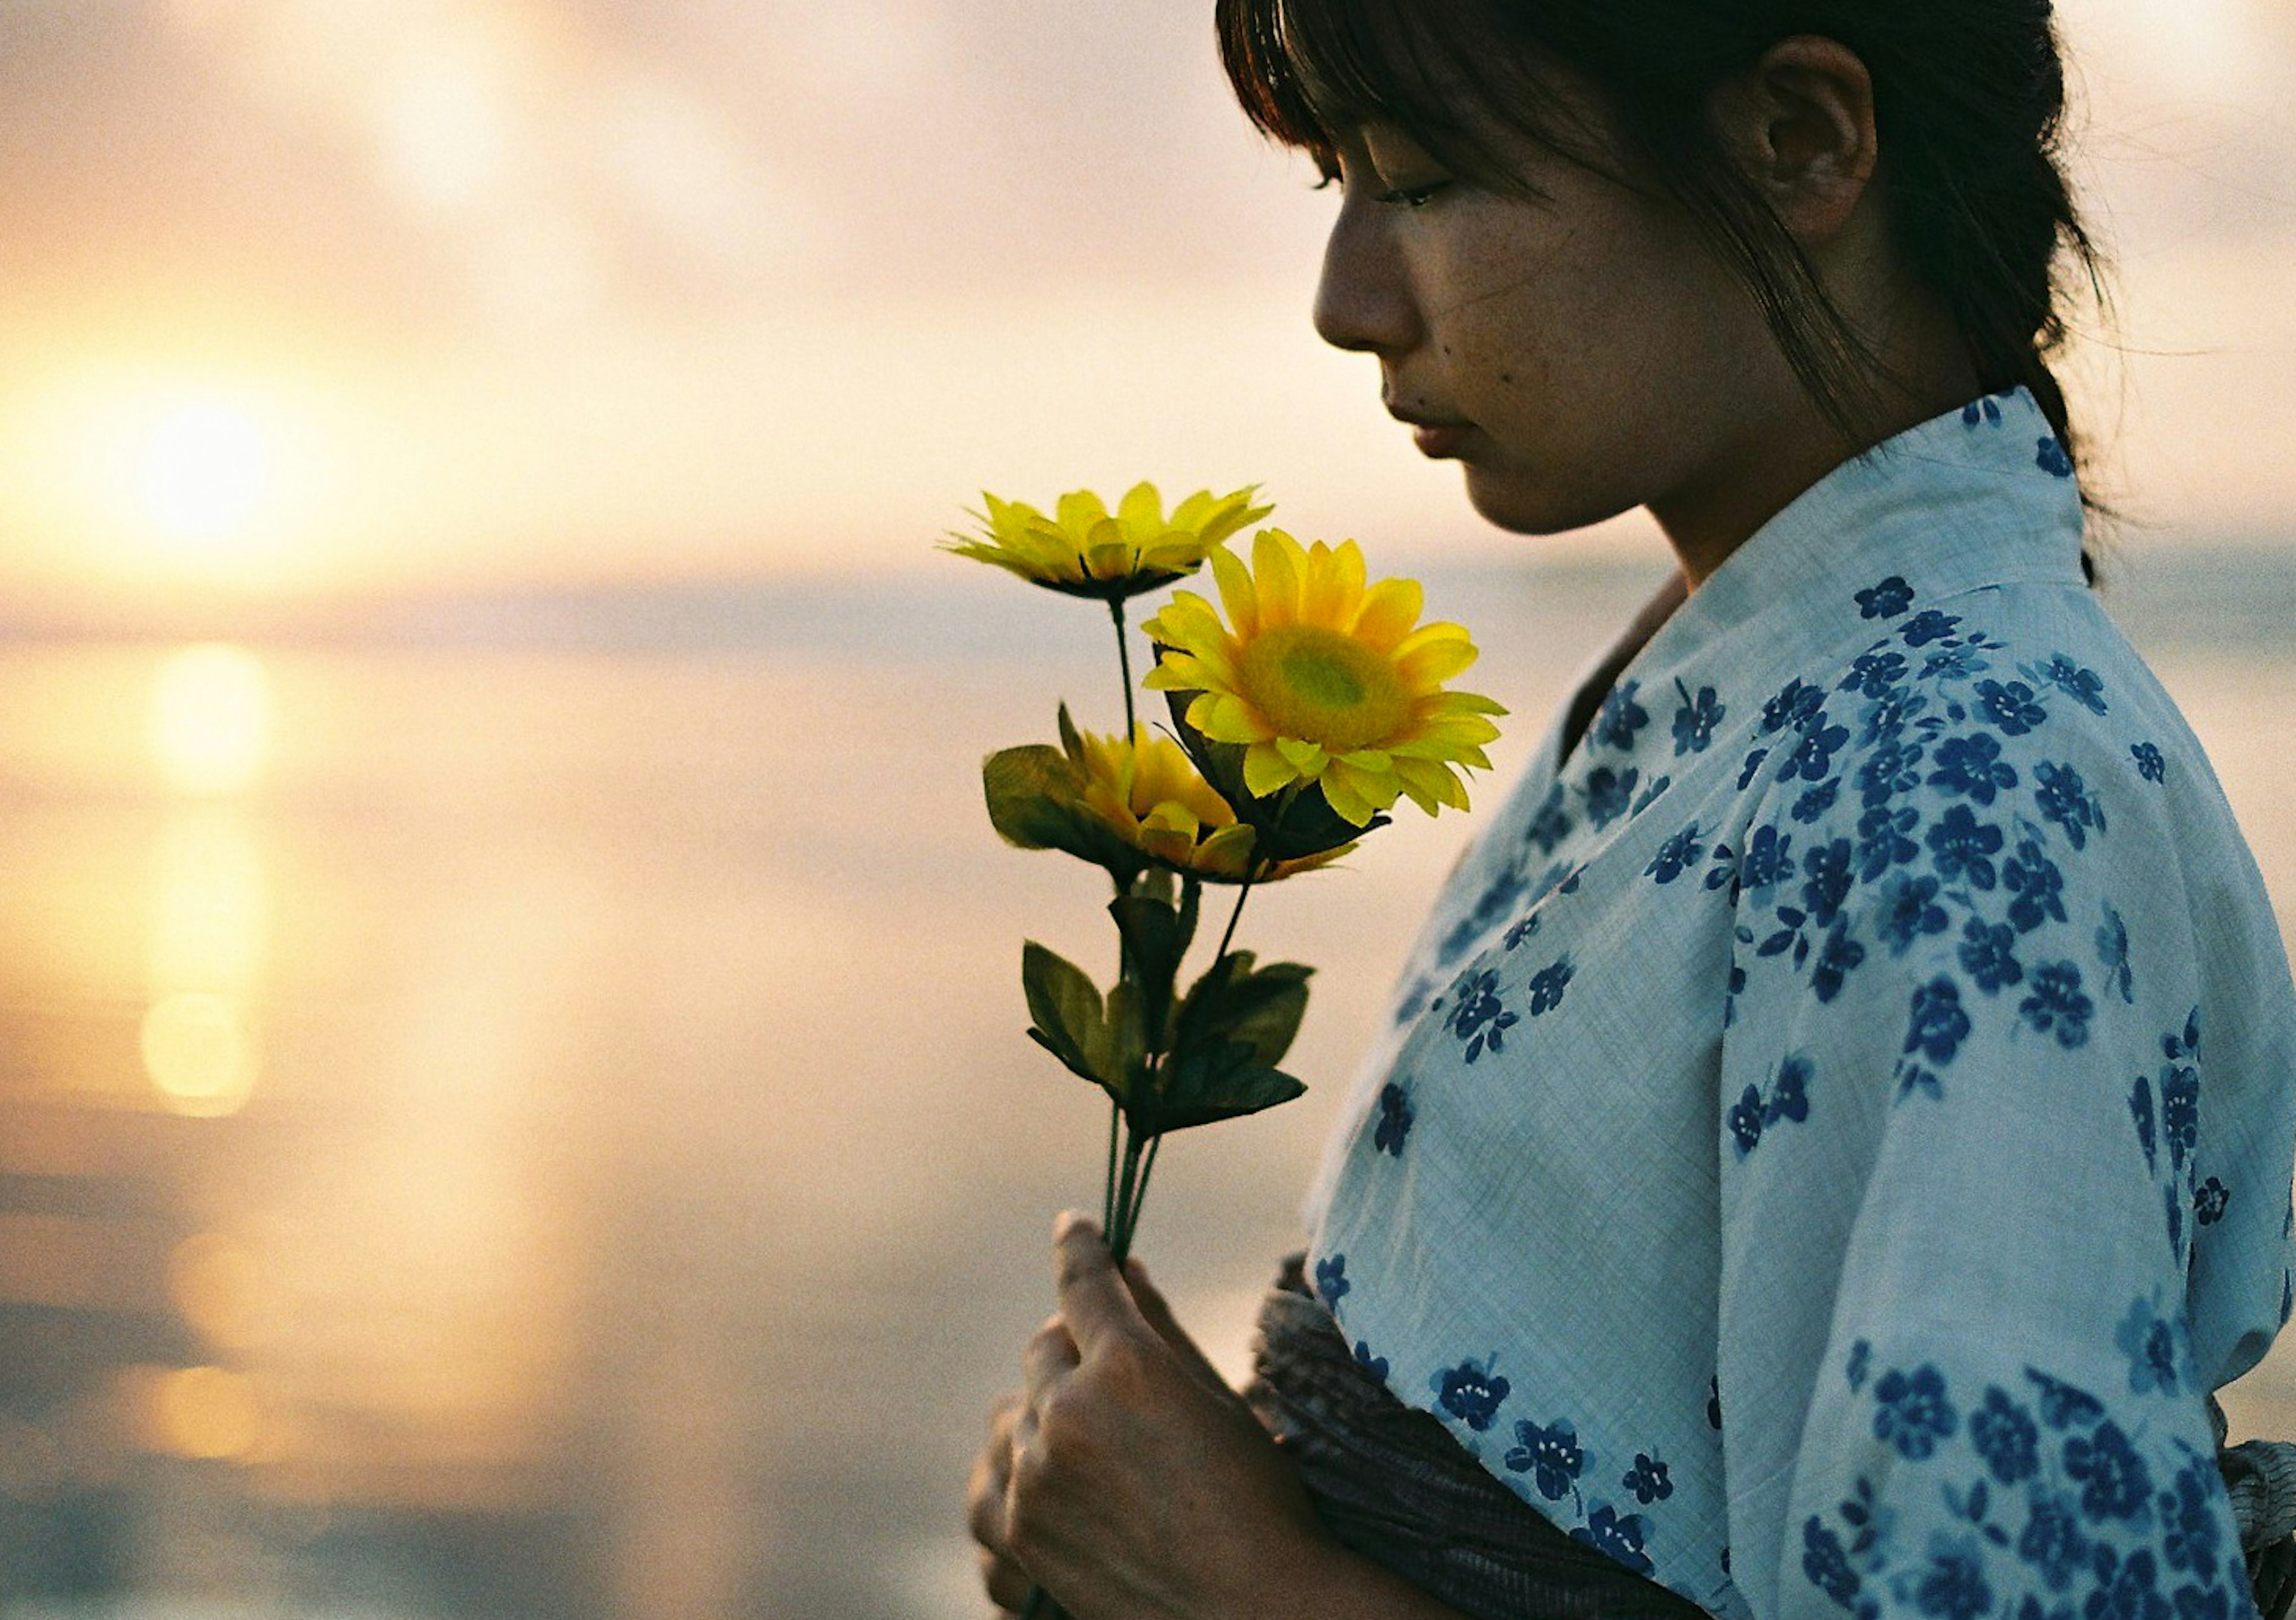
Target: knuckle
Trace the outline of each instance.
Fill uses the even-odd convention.
[[[1001,1402],[992,1415],[989,1431],[988,1451],[993,1455],[1007,1453],[1011,1449],[1022,1409],[1021,1400],[1015,1395]]]
[[[1034,1443],[1014,1457],[1016,1476],[1021,1458],[1025,1457],[1033,1467],[1032,1484],[1078,1475],[1089,1475],[1103,1452],[1103,1419],[1098,1394],[1089,1384],[1067,1386],[1052,1395],[1039,1407]]]
[[[1002,1540],[996,1552],[1004,1558],[1028,1567],[1041,1550],[1040,1515],[1036,1491],[1022,1489],[1016,1478],[1015,1488],[1002,1526]]]
[[[1148,1399],[1156,1386],[1158,1368],[1150,1346],[1128,1335],[1110,1336],[1100,1345],[1092,1371],[1095,1381],[1111,1398],[1128,1404]]]
[[[1006,1476],[1004,1530],[1007,1544],[1016,1544],[1024,1525],[1034,1522],[1046,1506],[1062,1497],[1066,1483],[1078,1476],[1092,1452],[1089,1438],[1081,1432],[1072,1412],[1056,1408],[1041,1422],[1029,1444],[1015,1450]]]

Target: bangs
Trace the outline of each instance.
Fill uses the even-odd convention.
[[[1217,16],[1222,61],[1232,87],[1250,121],[1275,141],[1308,153],[1326,176],[1336,174],[1336,151],[1344,132],[1374,123],[1395,127],[1453,172],[1521,189],[1522,184],[1491,143],[1493,131],[1508,130],[1577,158],[1599,146],[1582,113],[1575,116],[1523,39],[1512,36],[1485,0],[1218,0]]]

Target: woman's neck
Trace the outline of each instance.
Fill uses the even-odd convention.
[[[1850,432],[1824,414],[1779,356],[1767,386],[1749,385],[1746,416],[1724,454],[1714,458],[1696,479],[1649,507],[1675,550],[1688,588],[1693,591],[1742,544],[1798,497],[1845,462],[1928,420],[1965,404],[1982,391],[1975,366],[1957,328],[1939,300],[1911,282],[1889,241],[1877,199],[1869,200],[1866,229],[1849,232],[1811,256],[1823,285],[1851,331],[1859,334],[1874,363],[1856,405],[1858,430]]]

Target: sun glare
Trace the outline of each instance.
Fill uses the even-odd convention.
[[[156,670],[150,715],[149,752],[163,779],[177,792],[196,795],[219,795],[244,791],[257,782],[267,761],[271,744],[272,696],[268,671],[259,658],[242,648],[226,644],[200,644],[171,653]]]
[[[140,1042],[146,1072],[154,1087],[176,1112],[196,1116],[215,1117],[235,1113],[246,1104],[255,1087],[258,1065],[256,1036],[246,1008],[236,998],[187,991],[168,996],[153,1004],[144,1016]]]
[[[233,406],[210,401],[184,404],[165,414],[151,429],[138,457],[136,487],[144,514],[157,529],[173,539],[196,543],[223,539],[245,529],[263,502],[273,479],[273,448],[264,429],[247,413]]]

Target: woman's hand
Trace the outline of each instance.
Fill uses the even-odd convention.
[[[971,1520],[991,1600],[1018,1610],[1031,1583],[1042,1584],[1078,1620],[1105,1616],[1221,1616],[1280,1613],[1298,1590],[1275,1597],[1305,1559],[1321,1563],[1340,1553],[1322,1530],[1297,1476],[1238,1395],[1227,1388],[1136,1264],[1120,1276],[1095,1225],[1069,1214],[1054,1235],[1059,1311],[1027,1345],[1024,1394],[1000,1408],[970,1486]]]

